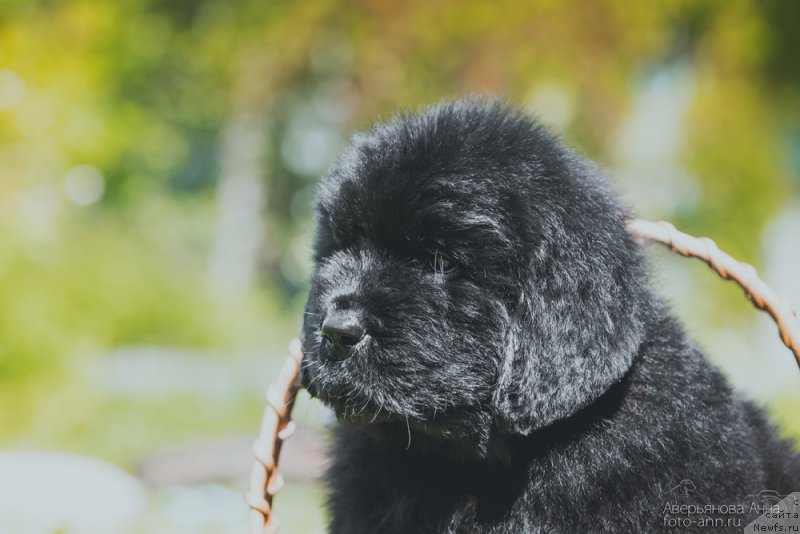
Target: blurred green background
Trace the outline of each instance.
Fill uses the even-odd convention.
[[[402,110],[473,92],[500,95],[534,113],[606,169],[627,201],[644,217],[671,220],[687,233],[712,236],[725,251],[756,265],[769,283],[800,306],[800,47],[800,3],[787,1],[480,1],[358,0],[255,1],[125,0],[114,1],[3,0],[0,4],[0,448],[0,527],[1,531],[244,532],[248,447],[258,428],[264,389],[299,327],[309,268],[313,187],[353,131]],[[800,441],[800,374],[768,318],[754,311],[736,288],[720,281],[702,265],[653,250],[652,263],[660,288],[694,335],[743,392],[768,406],[786,434]],[[319,468],[326,415],[303,396],[297,411],[304,430],[291,453],[288,490],[275,501],[286,533],[322,532],[321,491],[313,479]],[[60,512],[25,500],[66,492],[75,502]],[[70,480],[69,467],[88,474],[87,456],[110,478]]]

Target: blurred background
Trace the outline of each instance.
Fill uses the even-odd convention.
[[[266,384],[272,379],[299,327],[309,271],[313,186],[354,131],[399,111],[474,92],[500,95],[536,114],[573,145],[602,164],[630,205],[646,218],[671,220],[687,233],[712,236],[724,250],[757,266],[764,279],[800,307],[800,36],[800,3],[784,1],[556,1],[274,0],[121,0],[115,1],[3,0],[0,4],[0,532],[245,532],[247,514],[243,497]],[[702,264],[652,249],[651,258],[661,291],[710,355],[742,392],[766,405],[785,433],[800,443],[800,373],[768,317],[754,310],[735,286],[721,281]],[[285,452],[288,485],[275,502],[285,533],[322,533],[320,473],[328,416],[303,394],[295,411],[302,427]]]

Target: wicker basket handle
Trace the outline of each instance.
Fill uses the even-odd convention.
[[[796,313],[787,302],[760,278],[753,266],[736,260],[718,248],[714,241],[705,237],[698,238],[679,231],[669,222],[653,222],[640,219],[635,219],[628,222],[628,229],[631,234],[641,239],[661,243],[675,252],[687,257],[694,257],[702,260],[723,278],[735,281],[744,291],[747,298],[759,309],[767,312],[776,323],[782,341],[793,353],[800,367],[800,325]]]
[[[289,356],[285,362],[276,381],[267,389],[267,402],[260,428],[259,436],[254,443],[253,448],[255,459],[252,466],[250,491],[246,494],[246,500],[250,508],[250,532],[254,534],[276,534],[278,530],[277,520],[273,518],[272,507],[273,498],[283,485],[283,478],[277,468],[279,456],[283,442],[293,433],[295,426],[291,419],[291,414],[297,394],[300,388],[300,365],[302,358],[301,342],[296,338],[289,345]]]

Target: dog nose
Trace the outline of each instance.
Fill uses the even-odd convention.
[[[335,311],[327,314],[322,324],[321,331],[322,335],[332,343],[333,349],[333,354],[340,359],[344,359],[349,356],[354,346],[358,344],[364,337],[365,331],[356,314],[348,311]]]

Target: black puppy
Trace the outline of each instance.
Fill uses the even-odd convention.
[[[306,389],[335,408],[339,421],[329,478],[330,532],[335,534],[418,533],[638,532],[675,528],[673,504],[735,505],[765,489],[784,494],[800,489],[800,462],[788,443],[780,441],[760,410],[734,393],[648,288],[641,250],[624,228],[626,214],[596,168],[564,147],[532,119],[492,101],[468,100],[433,107],[418,116],[406,116],[359,135],[319,184],[316,266],[305,316],[303,379]],[[747,525],[742,523],[713,524],[719,531]]]

